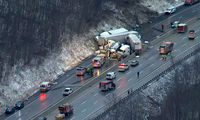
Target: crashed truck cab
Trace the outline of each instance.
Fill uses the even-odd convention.
[[[40,90],[41,92],[45,92],[49,91],[51,86],[50,83],[51,82],[44,82],[40,83],[39,87],[40,85]]]

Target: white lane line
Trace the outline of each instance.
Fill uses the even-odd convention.
[[[99,93],[95,93],[94,96],[97,96],[98,94]]]
[[[120,81],[121,77],[120,79],[117,79],[117,81]]]
[[[106,97],[107,97],[111,94],[107,94]]]
[[[85,104],[86,102],[86,100],[81,103],[81,104]]]
[[[198,36],[195,38],[198,39]]]
[[[186,36],[182,38],[184,39],[188,38],[186,37]]]
[[[166,75],[167,78],[170,79],[172,79],[168,76],[170,75]]]
[[[97,100],[93,103],[96,104],[97,104],[98,101]]]
[[[121,87],[119,86],[118,86],[117,89]]]
[[[86,111],[87,109],[86,108],[81,111],[82,113]]]
[[[130,80],[132,79],[128,79],[128,83]]]

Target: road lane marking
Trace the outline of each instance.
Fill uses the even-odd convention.
[[[128,79],[128,83],[130,80],[132,79]]]
[[[121,78],[118,78],[120,79],[117,79],[118,82]]]
[[[86,100],[81,103],[81,104],[85,104],[87,101]]]
[[[107,97],[111,94],[107,94],[106,97]]]
[[[82,113],[86,111],[87,109],[86,108],[81,111]]]
[[[130,71],[125,74],[128,74],[132,72],[133,71]]]
[[[119,86],[118,86],[117,89],[121,87]]]
[[[98,94],[99,93],[95,93],[94,96],[97,96]]]

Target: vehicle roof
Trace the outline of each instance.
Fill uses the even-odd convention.
[[[128,30],[124,28],[118,28],[120,29],[116,29],[108,31],[110,34],[118,34],[119,33],[128,32]]]
[[[75,69],[84,69],[86,67],[80,66]]]
[[[68,90],[72,88],[70,88],[65,88],[65,90]]]
[[[42,82],[41,85],[48,85],[50,83],[48,82],[44,81],[46,82]]]
[[[139,42],[141,42],[141,40],[134,34],[129,34],[128,36],[134,43]]]
[[[114,81],[106,80],[105,81],[101,81],[98,83],[104,84],[109,83]]]
[[[102,58],[99,56],[95,56],[97,57],[93,58],[93,60],[100,60]]]
[[[126,48],[130,48],[130,46],[128,45],[122,45],[120,48],[120,50],[125,50]]]
[[[128,64],[122,63],[121,62],[119,66],[126,66]]]
[[[109,72],[106,74],[114,74],[116,72]]]
[[[180,23],[180,24],[177,25],[179,26],[184,26],[188,25],[184,23]]]

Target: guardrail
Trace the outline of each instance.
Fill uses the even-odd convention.
[[[154,71],[147,75],[143,77],[143,80],[136,83],[135,88],[132,89],[136,91],[133,91],[131,94],[127,95],[127,91],[126,91],[120,95],[119,94],[120,98],[123,94],[124,97],[118,101],[118,103],[122,102],[127,99],[132,95],[137,93],[140,90],[145,88],[152,82],[156,80],[161,76],[169,71],[175,66],[179,64],[184,60],[188,58],[193,55],[199,51],[200,51],[200,42],[198,42],[198,43],[194,45],[180,54],[174,57],[173,61],[175,62],[173,64],[171,60],[165,61],[167,62],[163,65],[155,69]],[[102,107],[98,110],[94,112],[94,113],[87,117],[87,119],[93,119],[97,120],[103,116],[105,116],[106,112],[107,114],[109,110],[113,109],[116,105],[116,104],[107,109],[106,108],[107,105],[106,105]],[[101,112],[102,111],[104,112]]]

